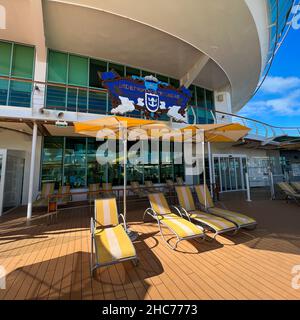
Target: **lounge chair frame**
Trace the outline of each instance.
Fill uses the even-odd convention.
[[[300,206],[300,194],[297,194],[296,191],[293,193],[288,190],[287,188],[289,187],[292,189],[294,188],[286,182],[283,183],[285,183],[287,187],[285,189],[279,182],[278,185],[281,191],[286,197],[285,199],[287,203],[289,200],[293,200],[297,203],[296,204]]]
[[[147,214],[157,221],[158,227],[163,240],[164,240],[168,247],[174,250],[176,249],[178,244],[180,241],[193,239],[200,243],[199,238],[203,241],[205,237],[205,234],[201,235],[196,235],[184,237],[180,237],[176,232],[167,225],[160,221],[159,217],[158,219],[158,214],[150,207],[145,210],[145,211],[143,215],[143,220],[145,223],[145,215]],[[162,231],[162,225],[168,228],[175,235],[177,239],[175,245],[173,246],[167,241]],[[183,217],[180,211],[177,207],[173,206],[170,206],[175,209],[180,216],[182,219]]]
[[[244,224],[241,226],[237,225],[237,223],[232,219],[230,219],[230,216],[226,216],[226,218],[220,214],[210,211],[210,209],[217,208],[215,205],[215,201],[214,201],[213,202],[213,207],[211,208],[206,208],[200,201],[197,194],[197,199],[201,209],[202,209],[206,212],[211,214],[225,219],[235,224],[239,229],[243,229],[245,228],[249,230],[255,230],[258,224],[256,221],[250,223]],[[220,201],[216,201],[217,202],[219,202],[223,208],[219,208],[229,212],[231,212],[231,210],[227,209]]]
[[[224,218],[225,217],[217,216],[219,217],[229,221],[233,223],[236,227],[234,227],[223,230],[218,231],[214,229],[214,228],[210,223],[206,222],[200,222],[200,221],[196,219],[190,218],[190,214],[184,207],[180,206],[178,206],[178,207],[187,218],[190,222],[192,222],[194,221],[195,223],[202,224],[209,227],[210,229],[214,231],[214,233],[212,239],[213,240],[215,240],[218,235],[229,232],[233,231],[233,234],[231,235],[234,235],[239,231],[240,227],[234,223],[234,222]],[[211,213],[207,212],[208,213],[212,215]],[[205,228],[204,229],[205,231]]]
[[[95,230],[96,232],[95,224],[96,220],[95,217],[91,217],[90,229],[91,237],[91,244],[90,265],[90,269],[91,277],[93,277],[94,271],[99,268],[101,267],[113,265],[127,261],[131,260],[134,265],[134,266],[138,266],[139,262],[139,259],[137,255],[127,258],[120,259],[106,263],[101,263],[95,262],[95,255],[98,256],[98,249],[95,242]],[[123,221],[122,223],[124,228],[125,232],[127,232],[127,226],[125,220],[125,218],[123,214],[118,214],[118,217],[121,217]]]

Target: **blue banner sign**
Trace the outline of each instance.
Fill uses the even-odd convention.
[[[106,72],[100,74],[103,86],[108,90],[112,101],[112,106],[111,113],[116,114],[122,114],[136,111],[140,111],[148,118],[158,118],[164,114],[180,122],[188,122],[187,113],[187,109],[188,103],[191,97],[191,92],[183,86],[177,89],[167,83],[160,81],[153,76],[140,77],[136,76],[128,77],[121,77],[114,71]]]

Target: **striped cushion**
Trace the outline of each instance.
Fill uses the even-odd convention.
[[[124,229],[121,225],[117,225],[119,226],[108,228],[103,229],[95,232],[95,237],[96,257],[98,264],[104,264],[116,261],[122,259],[130,258],[136,256],[136,252],[134,247],[131,241],[126,233]]]
[[[151,206],[154,211],[159,215],[161,215],[171,213],[171,211],[167,202],[163,194],[161,193],[154,193],[148,195]]]
[[[202,228],[172,213],[171,213],[163,215],[159,215],[158,218],[159,218],[161,223],[166,225],[172,230],[181,238],[189,237],[190,236],[199,235],[203,234],[203,232]]]
[[[176,191],[178,198],[180,206],[184,208],[185,210],[189,211],[196,210],[195,204],[193,198],[190,188],[185,186],[176,186]]]
[[[116,225],[118,224],[118,214],[116,200],[115,198],[109,198],[107,199],[101,199],[95,200],[95,213],[96,227],[101,226],[101,227],[105,226]]]
[[[194,211],[190,212],[190,218],[200,222],[206,224],[214,229],[214,230],[219,231],[223,231],[229,229],[236,229],[236,225],[233,223],[223,218],[210,214],[197,210],[198,211]]]
[[[203,234],[202,228],[172,213],[166,200],[164,195],[161,193],[148,194],[152,209],[156,212],[162,224],[166,225],[172,230],[180,237],[183,238],[195,235],[199,235]]]
[[[245,215],[231,211],[225,209],[214,207],[212,208],[210,208],[209,211],[214,214],[219,215],[232,221],[240,227],[243,227],[243,225],[254,224],[257,222],[253,219]]]
[[[196,186],[195,187],[196,193],[199,201],[201,205],[205,206],[205,192],[206,194],[206,207],[209,208],[214,207],[214,204],[209,191],[207,187],[207,185],[198,185]]]

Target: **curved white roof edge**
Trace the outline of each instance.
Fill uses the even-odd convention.
[[[196,0],[177,1],[169,0],[155,0],[144,2],[137,2],[133,0],[122,1],[88,0],[47,0],[51,2],[58,2],[80,6],[88,7],[92,9],[108,12],[138,22],[169,34],[189,44],[215,61],[226,74],[231,86],[232,102],[232,109],[235,113],[240,109],[255,90],[265,63],[265,59],[268,34],[268,29],[265,29],[267,18],[266,2],[259,0],[232,0],[230,7],[225,0],[206,1],[200,2]]]

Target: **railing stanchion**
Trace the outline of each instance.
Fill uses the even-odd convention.
[[[249,176],[247,171],[245,174],[246,181],[247,197],[246,201],[251,202],[251,198],[250,189]]]

